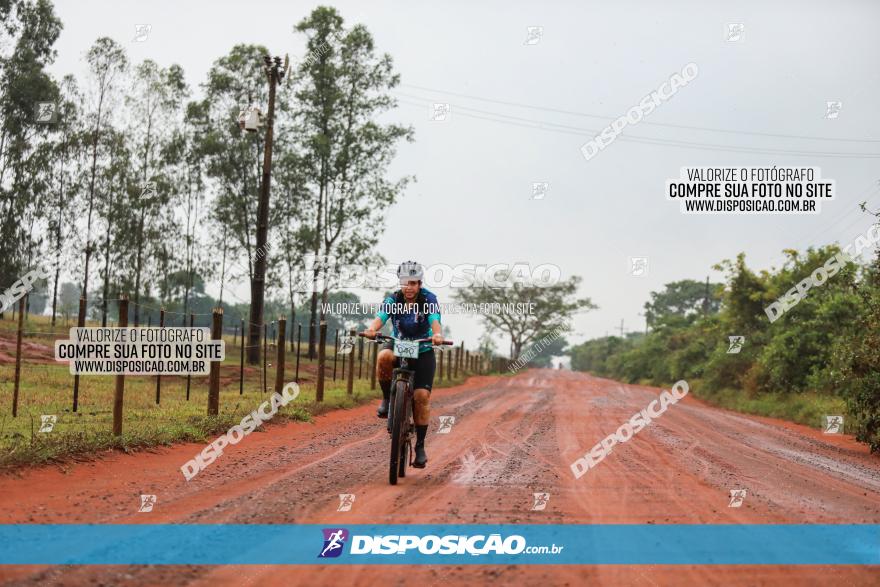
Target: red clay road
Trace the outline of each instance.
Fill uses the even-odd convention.
[[[191,444],[130,455],[114,453],[93,462],[38,469],[0,478],[0,523],[317,523],[337,525],[368,523],[880,523],[880,459],[851,439],[769,419],[746,416],[707,406],[689,395],[582,477],[575,480],[569,464],[658,396],[660,389],[630,385],[565,371],[531,370],[512,377],[474,377],[462,386],[434,391],[427,469],[411,471],[397,487],[387,485],[388,437],[373,405],[330,413],[311,423],[287,423],[247,437],[187,484],[178,468],[204,446]],[[202,566],[0,567],[0,582],[19,585],[355,585],[571,585],[878,585],[878,567],[680,566],[314,566]],[[157,505],[152,513],[137,513],[141,494],[157,494]],[[531,511],[534,492],[548,492],[551,497],[545,511]],[[741,508],[728,507],[730,489],[748,490]],[[340,493],[356,494],[351,512],[337,512]],[[438,416],[456,416],[449,434],[437,434]]]

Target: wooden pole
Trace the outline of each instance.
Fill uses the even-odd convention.
[[[364,339],[359,337],[358,338],[358,379],[361,379],[363,376],[363,361]],[[356,336],[355,330],[351,330],[352,336]]]
[[[122,436],[123,405],[125,376],[122,374],[116,375],[113,412],[113,436]],[[119,310],[118,327],[123,328],[127,327],[128,323],[128,307],[129,301],[127,295],[122,295],[119,300]]]
[[[267,350],[268,342],[268,324],[264,322],[263,327],[263,374],[262,381],[263,393],[265,394],[267,390]]]
[[[19,395],[21,364],[21,352],[23,333],[23,321],[26,295],[19,300],[19,307],[16,349],[16,358],[14,380],[14,388],[12,412],[13,417],[17,417],[17,408]]]
[[[81,296],[79,303],[79,312],[78,316],[77,327],[85,327],[86,304],[87,304],[86,298]],[[79,374],[75,374],[74,377],[73,405],[72,410],[75,413],[78,409],[78,404],[79,386],[80,378]]]
[[[187,373],[186,388],[186,401],[190,401],[191,379],[191,375]],[[194,318],[195,314],[191,312],[190,317],[190,328],[194,327]]]
[[[211,361],[210,367],[209,378],[208,404],[207,409],[208,415],[219,415],[219,409],[220,368],[221,361]],[[211,336],[212,340],[217,341],[222,340],[223,307],[218,307],[213,310],[212,317],[212,327]]]
[[[299,383],[299,372],[301,351],[302,335],[302,323],[297,324],[297,338],[296,361],[295,382]]]
[[[158,405],[160,404],[161,388],[161,375],[156,375],[156,404]],[[159,326],[164,328],[165,318],[165,309],[163,306],[160,310],[160,322]]]
[[[337,360],[339,352],[339,329],[336,329],[335,334],[335,349],[333,365],[333,381],[335,382],[337,374]]]
[[[277,339],[278,341],[276,363],[276,371],[275,392],[281,395],[284,384],[285,362],[285,355],[286,347],[285,343],[286,327],[286,318],[279,316],[278,323]]]
[[[443,378],[444,368],[444,352],[441,350],[438,351],[438,382],[442,382]]]
[[[376,390],[376,375],[378,348],[378,344],[370,344],[372,354],[371,371],[371,390]]]
[[[320,403],[323,402],[324,396],[325,362],[326,354],[325,349],[326,343],[327,323],[323,320],[320,324],[320,335],[318,353],[317,378],[316,385],[316,402]]]
[[[447,372],[446,376],[446,380],[449,381],[452,379],[452,373],[454,358],[454,346],[451,350],[452,352],[447,351],[449,355],[446,361]]]
[[[349,354],[348,358],[349,368],[349,372],[347,382],[347,395],[352,395],[353,390],[354,368],[354,354],[355,356],[354,347]],[[353,329],[351,329],[348,336],[355,336],[357,332]]]
[[[345,380],[346,374],[346,368],[347,356],[342,359],[341,364],[341,373],[340,377]]]
[[[244,394],[243,393],[243,384],[244,364],[245,360],[244,329],[244,321],[242,317],[241,322],[241,333],[242,331],[240,350],[240,395]]]

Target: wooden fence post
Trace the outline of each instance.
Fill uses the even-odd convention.
[[[378,344],[370,344],[372,354],[371,369],[371,390],[376,390],[376,370],[377,366]]]
[[[448,355],[446,362],[446,367],[447,369],[446,378],[447,382],[452,380],[452,374],[454,354],[454,347],[452,347],[447,351]]]
[[[347,382],[347,394],[352,395],[353,388],[354,370],[354,360],[355,350],[353,346],[348,356],[349,370]],[[349,336],[356,336],[356,331],[352,328],[349,333]]]
[[[299,372],[301,351],[302,335],[302,324],[297,324],[297,338],[296,361],[295,382],[299,384]]]
[[[211,361],[209,375],[208,407],[207,408],[208,415],[219,415],[219,401],[220,371],[221,361]],[[218,307],[213,310],[212,317],[211,339],[216,341],[222,339],[223,307]]]
[[[341,365],[341,372],[340,377],[341,379],[345,379],[346,375],[346,368],[347,356],[342,358]]]
[[[241,319],[241,334],[240,357],[240,395],[244,394],[243,393],[243,384],[244,364],[245,360],[244,329],[244,319]]]
[[[356,339],[358,342],[358,379],[361,379],[363,376],[363,362],[364,340],[361,336]],[[356,336],[355,330],[351,330],[352,336]],[[355,351],[352,349],[352,353]]]
[[[19,318],[17,331],[16,354],[16,358],[14,380],[14,388],[12,414],[13,418],[17,416],[17,409],[20,384],[21,358],[21,352],[23,333],[23,321],[26,295],[19,300]]]
[[[79,302],[79,310],[77,323],[77,327],[81,328],[85,326],[86,307],[87,303],[85,297],[81,296]],[[72,410],[75,414],[78,409],[78,404],[79,386],[80,378],[79,374],[75,374],[74,377],[73,404]]]
[[[267,370],[268,338],[268,324],[264,322],[263,325],[263,374],[262,381],[263,393],[265,394],[267,390]]]
[[[278,319],[278,326],[277,337],[278,343],[276,361],[276,373],[275,392],[281,395],[284,384],[285,362],[285,353],[286,347],[285,343],[286,327],[286,318],[280,316]]]
[[[186,401],[190,401],[191,379],[191,375],[187,373],[186,388]],[[194,327],[194,318],[195,314],[191,312],[190,317],[190,328]],[[184,316],[184,323],[185,321],[185,314]]]
[[[122,436],[123,403],[124,395],[124,386],[125,376],[122,374],[116,375],[114,399],[113,412],[113,436]],[[124,294],[119,298],[119,311],[118,328],[126,328],[128,324],[128,296]]]
[[[335,347],[333,367],[333,381],[335,382],[337,374],[337,360],[339,352],[339,329],[336,329],[335,334]]]
[[[161,374],[156,376],[156,404],[159,405],[160,403],[161,387]],[[160,320],[159,327],[164,327],[165,317],[165,308],[161,306],[160,311]]]
[[[444,353],[441,347],[441,349],[437,351],[438,357],[438,367],[439,365],[438,374],[438,381],[441,382],[443,381],[444,365]]]
[[[324,396],[325,362],[325,351],[326,339],[327,323],[323,320],[320,324],[320,336],[319,340],[317,373],[316,388],[316,402],[320,403],[323,402]]]

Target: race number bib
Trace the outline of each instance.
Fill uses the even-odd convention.
[[[395,341],[394,350],[394,354],[399,357],[417,359],[419,354],[419,343],[415,341]]]

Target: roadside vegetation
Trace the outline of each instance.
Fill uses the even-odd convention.
[[[650,332],[590,340],[571,349],[572,368],[629,382],[668,385],[681,378],[690,381],[692,393],[714,404],[744,412],[782,418],[819,428],[827,415],[845,415],[845,430],[871,446],[872,451],[880,450],[880,256],[866,266],[850,262],[824,284],[809,291],[801,301],[771,324],[764,309],[841,250],[834,244],[800,252],[788,249],[783,267],[757,272],[747,267],[744,254],[715,266],[726,275],[723,284],[684,280],[667,284],[662,292],[654,292],[644,306]],[[731,336],[745,337],[739,352],[731,352]]]

